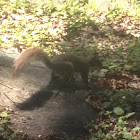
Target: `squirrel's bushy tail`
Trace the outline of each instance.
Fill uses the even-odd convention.
[[[21,54],[17,60],[16,59],[13,66],[13,70],[12,77],[16,78],[14,77],[17,77],[25,68],[26,70],[26,68],[30,63],[31,62],[35,60],[37,60],[43,62],[47,67],[51,68],[51,62],[48,56],[43,50],[35,48],[31,48],[33,49],[29,49],[25,51]]]

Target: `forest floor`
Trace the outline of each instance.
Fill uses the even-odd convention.
[[[28,2],[19,3],[10,0],[6,1],[3,0],[1,4],[0,29],[1,31],[0,44],[0,140],[4,138],[9,139],[19,140],[23,139],[28,140],[78,140],[101,139],[140,139],[140,52],[140,25],[139,8],[133,4],[126,9],[126,5],[122,0],[120,4],[111,3],[113,7],[103,1],[101,7],[93,9],[90,4],[86,6],[84,1],[74,1],[73,7],[69,3],[62,5],[62,10],[52,5],[52,3],[45,5],[35,4]],[[11,79],[13,61],[20,55],[14,51],[22,52],[23,50],[32,46],[42,48],[50,57],[59,54],[67,52],[72,52],[78,55],[84,55],[92,54],[97,51],[103,65],[103,68],[93,68],[89,74],[89,81],[92,87],[91,89],[85,89],[80,79],[74,80],[75,87],[62,88],[57,85],[58,81],[51,81],[51,71],[42,64],[38,62],[32,64],[16,79]],[[104,12],[103,8],[107,8],[107,11]],[[11,132],[9,126],[13,127]],[[21,133],[16,134],[16,130]],[[124,9],[121,5],[125,5]],[[12,116],[8,117],[9,113]],[[4,133],[10,131],[11,133]]]
[[[74,88],[64,89],[56,88],[54,83],[50,82],[51,76],[51,71],[41,64],[37,63],[32,65],[17,79],[11,79],[12,67],[15,58],[17,58],[17,54],[6,51],[1,49],[0,52],[0,108],[7,108],[13,111],[13,114],[10,120],[11,125],[12,129],[24,132],[27,135],[34,138],[38,138],[43,139],[44,137],[49,139],[49,137],[53,137],[52,139],[58,138],[65,139],[74,139],[78,138],[78,139],[88,137],[88,131],[83,127],[88,123],[96,118],[97,113],[85,100],[87,96],[87,90],[79,88],[79,89]]]

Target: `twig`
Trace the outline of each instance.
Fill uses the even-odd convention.
[[[17,102],[14,102],[11,98],[10,100],[10,96],[9,98],[3,91],[3,93],[13,104],[19,108],[21,107],[15,103]]]
[[[11,98],[10,100],[10,96],[9,98],[3,91],[3,94],[15,105],[19,108],[21,107],[15,103],[17,102],[14,102]],[[8,88],[13,89],[13,88],[8,86],[1,83],[0,84]]]
[[[54,93],[54,97],[56,97],[60,92],[61,91],[56,91],[58,92]]]
[[[0,84],[8,88],[13,89],[13,88],[8,86],[1,83]]]

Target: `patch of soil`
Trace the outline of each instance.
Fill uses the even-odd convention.
[[[76,88],[67,88],[63,89],[57,87],[54,81],[50,81],[51,77],[51,70],[47,69],[43,64],[39,63],[35,63],[27,68],[27,69],[19,78],[15,80],[11,78],[12,68],[13,62],[17,55],[4,52],[3,50],[0,50],[0,106],[9,107],[16,111],[15,115],[11,119],[13,129],[22,131],[26,133],[30,136],[36,137],[41,136],[56,136],[63,139],[68,140],[85,139],[88,135],[88,131],[83,127],[88,123],[96,118],[97,113],[90,105],[85,102],[87,90],[82,89],[81,85]]]

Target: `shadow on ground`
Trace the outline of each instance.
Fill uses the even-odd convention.
[[[23,102],[18,104],[18,107],[22,110],[33,110],[40,107],[43,107],[44,105],[52,96],[55,97],[60,93],[61,95],[61,92],[66,93],[72,94],[76,92],[78,90],[85,90],[87,89],[82,82],[77,81],[77,82],[73,80],[73,85],[67,87],[63,87],[63,85],[60,85],[60,82],[62,82],[58,79],[51,79],[48,85],[44,88],[40,90],[35,93],[29,98],[27,99]]]
[[[34,112],[36,109],[36,111],[43,107],[46,110],[43,122],[45,127],[42,129],[46,130],[47,134],[57,136],[66,140],[69,139],[81,139],[87,137],[88,137],[88,131],[84,128],[87,123],[89,123],[96,118],[96,116],[97,112],[89,105],[85,102],[86,94],[86,90],[80,90],[80,86],[82,86],[83,85],[79,82],[74,88],[62,88],[55,84],[59,81],[52,81],[54,80],[50,81],[49,85],[35,93],[29,98],[23,102],[17,105],[20,107],[20,110],[29,111],[29,110]],[[48,127],[50,127],[52,131],[48,131]],[[52,124],[48,124],[48,120],[49,118],[49,122]]]

